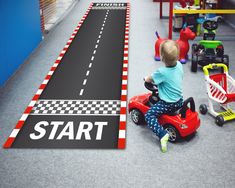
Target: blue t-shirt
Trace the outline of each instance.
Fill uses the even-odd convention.
[[[153,73],[152,77],[154,81],[155,84],[158,85],[158,90],[160,99],[164,100],[166,102],[173,103],[171,102],[176,102],[181,98],[183,97],[182,92],[183,72],[183,68],[181,63],[179,62],[177,62],[176,66],[172,67],[163,67],[159,68],[156,72]]]

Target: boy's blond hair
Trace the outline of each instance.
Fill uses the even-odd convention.
[[[166,66],[175,66],[179,57],[179,49],[178,45],[175,41],[171,40],[167,40],[163,42],[160,46],[160,52],[162,61],[165,62]]]

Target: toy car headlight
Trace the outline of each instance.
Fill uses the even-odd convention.
[[[180,127],[183,129],[185,129],[189,127],[185,124],[181,124]]]

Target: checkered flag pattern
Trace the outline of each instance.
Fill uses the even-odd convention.
[[[120,101],[118,100],[106,100],[108,101],[102,100],[38,100],[33,109],[31,114],[39,114],[46,115],[44,114],[55,115],[59,115],[63,114],[70,115],[119,115],[120,113]]]

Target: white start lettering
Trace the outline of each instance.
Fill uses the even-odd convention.
[[[34,127],[34,132],[30,134],[30,138],[33,140],[37,140],[41,139],[46,135],[46,131],[50,129],[50,132],[48,138],[50,140],[60,140],[65,137],[69,140],[81,140],[84,135],[85,140],[91,140],[91,136],[90,132],[94,129],[94,126],[96,126],[96,135],[95,139],[98,140],[102,140],[102,134],[104,126],[108,126],[108,122],[94,122],[94,125],[92,122],[84,121],[80,122],[78,126],[75,131],[74,121],[70,121],[66,123],[62,121],[53,121],[49,123],[50,122],[44,121],[39,121]],[[58,127],[63,127],[62,130]],[[49,129],[46,128],[49,127],[53,127]]]

